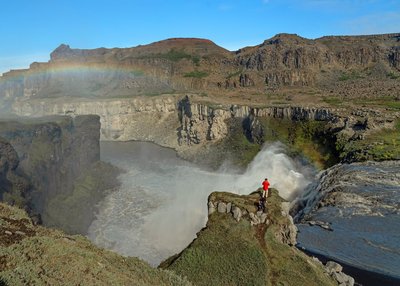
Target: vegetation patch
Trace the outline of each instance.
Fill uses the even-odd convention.
[[[354,104],[363,106],[370,106],[374,107],[378,106],[380,107],[384,107],[396,110],[400,110],[400,102],[396,97],[392,96],[384,96],[376,98],[363,99],[353,100]]]
[[[355,70],[348,72],[344,72],[339,76],[338,80],[341,81],[355,80],[364,78],[365,76],[358,71],[353,71]]]
[[[338,158],[335,146],[331,136],[326,130],[326,122],[310,120],[304,121],[294,121],[286,119],[270,118],[259,118],[265,132],[264,138],[266,142],[280,141],[289,147],[292,156],[303,155],[316,165],[318,168],[322,169],[338,163]]]
[[[191,71],[193,72],[186,73],[185,72],[184,77],[195,78],[203,78],[208,76],[209,74],[207,72],[203,71]]]
[[[343,104],[343,100],[341,98],[333,96],[328,96],[330,97],[325,96],[324,98],[323,96],[323,101],[328,104],[332,106],[341,106]]]
[[[395,125],[395,129],[385,129],[369,134],[363,140],[348,141],[348,139],[344,137],[339,137],[336,144],[337,148],[340,152],[340,159],[347,161],[362,161],[373,160],[377,161],[390,160],[400,160],[400,120],[398,120]]]
[[[400,78],[400,74],[398,73],[393,72],[389,72],[387,75],[388,78],[393,79],[395,80]]]

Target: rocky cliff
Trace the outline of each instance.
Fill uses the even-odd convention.
[[[11,203],[26,200],[25,206],[33,213],[40,214],[44,224],[61,227],[70,232],[78,232],[85,233],[85,229],[90,224],[94,209],[93,203],[85,207],[81,204],[87,204],[91,201],[95,202],[103,196],[105,190],[116,184],[115,180],[116,170],[110,166],[100,162],[99,137],[100,124],[98,116],[78,116],[73,119],[68,116],[60,117],[30,119],[0,120],[0,137],[4,138],[2,144],[3,175],[4,180],[6,179],[12,191],[6,191],[2,198]],[[29,179],[27,183],[14,182],[13,172]],[[104,182],[97,178],[108,178],[115,181],[111,184]],[[102,175],[104,171],[107,176]],[[96,185],[91,182],[98,182]],[[73,214],[69,213],[74,209]]]
[[[399,34],[393,34],[370,36],[325,37],[312,40],[289,34],[279,34],[257,46],[244,48],[234,52],[230,52],[205,39],[170,39],[147,45],[122,49],[108,49],[102,48],[90,50],[73,49],[63,44],[51,53],[51,60],[47,63],[33,63],[28,70],[6,72],[0,79],[0,98],[5,106],[17,98],[81,97],[98,98],[130,97],[138,95],[150,95],[180,92],[198,92],[225,95],[250,93],[259,94],[267,94],[290,87],[307,87],[316,88],[319,93],[332,97],[365,97],[400,96],[399,91]]]
[[[274,190],[268,200],[265,211],[257,211],[257,204],[260,195],[256,192],[250,195],[238,195],[227,193],[212,193],[209,197],[208,207],[209,211],[207,226],[198,233],[197,237],[185,250],[162,263],[160,267],[172,270],[183,276],[196,285],[290,285],[337,285],[336,281],[330,276],[321,263],[305,255],[291,245],[295,244],[296,238],[296,229],[287,211],[286,204],[278,195],[278,191]],[[341,275],[347,279],[343,285],[353,285],[355,280],[342,273]]]
[[[361,107],[350,110],[343,108],[309,106],[279,105],[264,106],[260,105],[216,104],[204,102],[203,98],[193,95],[164,95],[155,97],[138,97],[131,99],[98,99],[94,101],[83,99],[39,99],[15,102],[12,109],[16,114],[24,116],[69,115],[96,114],[100,116],[102,140],[128,140],[151,141],[163,146],[174,148],[184,157],[194,159],[200,153],[211,146],[231,144],[227,141],[243,142],[247,141],[254,145],[253,149],[267,141],[281,140],[290,145],[295,145],[299,153],[311,148],[313,153],[321,152],[330,156],[331,164],[342,160],[346,161],[395,159],[400,158],[396,137],[400,116],[398,112],[387,112],[382,109]],[[221,151],[211,151],[210,156],[217,156]],[[317,162],[319,158],[310,158]]]

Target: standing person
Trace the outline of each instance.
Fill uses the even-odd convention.
[[[266,177],[262,184],[263,188],[263,197],[266,198],[268,197],[268,191],[270,184],[267,178]]]

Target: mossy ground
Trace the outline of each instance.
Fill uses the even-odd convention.
[[[263,141],[269,143],[280,141],[288,147],[288,151],[292,157],[300,156],[306,158],[310,162],[320,169],[332,166],[333,164],[338,163],[339,159],[334,143],[330,135],[325,132],[326,123],[317,121],[294,121],[285,119],[271,118],[258,118],[263,127],[264,132]],[[246,136],[241,125],[237,122],[230,124],[229,136],[220,144],[225,147],[220,150],[225,149],[230,151],[224,151],[232,154],[227,156],[234,164],[243,167],[248,165],[262,148],[261,144],[250,142]]]
[[[85,238],[81,236],[70,236],[58,231],[32,225],[28,217],[20,210],[0,203],[0,232],[5,235],[0,235],[0,281],[1,285],[190,285],[190,283],[171,272],[152,268],[146,263],[136,258],[127,258],[103,249],[98,248]],[[6,230],[11,234],[4,234]]]
[[[237,223],[230,214],[213,213],[209,218],[206,228],[201,231],[194,242],[180,254],[162,263],[161,267],[173,270],[178,274],[186,277],[196,285],[332,285],[336,285],[323,270],[321,266],[295,248],[281,243],[275,238],[282,224],[287,223],[287,218],[282,216],[280,205],[282,200],[274,190],[268,200],[268,216],[271,221],[271,225],[267,229],[265,225],[251,226],[248,220],[244,219]],[[231,202],[243,209],[254,211],[259,195],[258,193],[247,196],[240,196],[227,193],[212,193],[211,200]]]
[[[368,134],[361,140],[348,141],[346,138],[338,138],[337,143],[336,141],[337,148],[340,152],[341,159],[356,161],[362,161],[373,160],[377,161],[392,160],[400,160],[400,120],[396,121],[394,129],[384,129]]]

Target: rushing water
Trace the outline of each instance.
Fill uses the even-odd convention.
[[[400,243],[400,162],[396,161],[388,162],[370,162],[338,165],[328,171],[318,180],[316,184],[310,185],[304,196],[305,205],[303,212],[306,218],[305,223],[298,225],[299,231],[298,238],[299,246],[305,248],[309,251],[334,259],[357,268],[393,277],[398,282],[388,283],[372,283],[368,280],[365,285],[400,285]],[[337,192],[342,195],[323,207],[317,208],[318,202],[328,194]],[[307,225],[308,220],[327,222],[330,224],[332,231],[328,231],[316,226]]]
[[[102,160],[109,162],[125,170],[124,174],[120,175],[121,186],[119,190],[111,194],[102,202],[99,213],[89,229],[89,238],[98,245],[115,251],[123,255],[139,257],[153,265],[157,265],[163,260],[181,251],[196,237],[196,233],[205,225],[207,217],[207,196],[214,191],[227,191],[240,194],[247,194],[258,189],[265,177],[269,177],[272,187],[279,189],[282,197],[289,198],[296,192],[304,188],[309,182],[306,174],[310,174],[310,170],[285,155],[282,145],[278,144],[267,146],[260,152],[248,167],[244,174],[237,174],[228,170],[216,172],[206,171],[177,157],[174,151],[150,143],[136,142],[102,142],[101,147]]]

